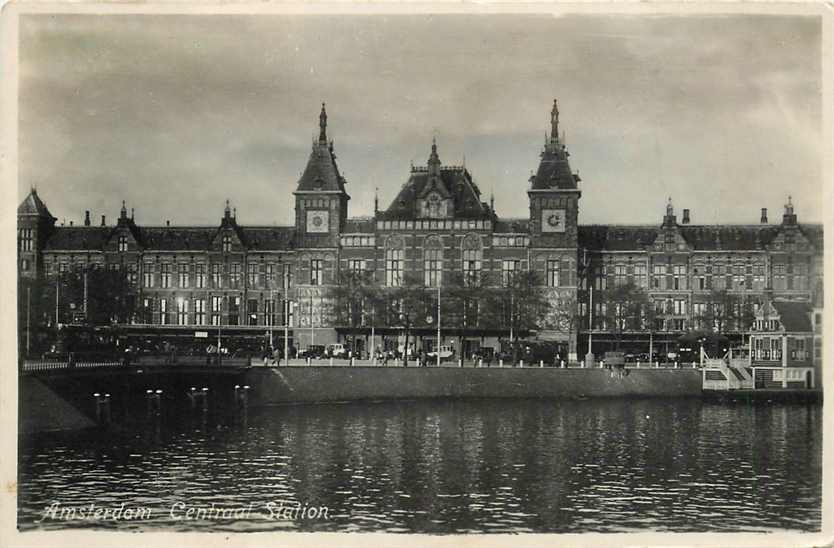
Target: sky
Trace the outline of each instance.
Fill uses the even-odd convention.
[[[222,15],[25,15],[20,18],[19,189],[21,200],[33,185],[58,221],[79,223],[89,208],[95,223],[103,213],[113,223],[124,199],[140,224],[217,225],[229,198],[241,224],[293,224],[293,191],[308,159],[322,101],[327,103],[328,135],[334,139],[337,162],[348,183],[351,216],[372,215],[375,188],[385,209],[409,176],[410,164],[425,165],[434,136],[443,165],[466,165],[487,200],[493,191],[500,217],[526,217],[528,178],[537,167],[554,97],[558,98],[572,169],[581,175],[580,224],[660,224],[668,196],[677,210],[690,208],[693,223],[757,223],[762,206],[777,223],[790,194],[801,223],[822,221],[821,70],[821,24],[818,18],[793,16],[477,15],[359,16],[277,15],[238,16]]]

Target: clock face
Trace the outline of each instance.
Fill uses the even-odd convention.
[[[329,212],[325,210],[307,210],[307,225],[306,229],[308,233],[327,233],[329,230]]]
[[[565,232],[566,215],[564,209],[542,209],[542,232]]]

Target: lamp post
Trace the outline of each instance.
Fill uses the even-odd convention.
[[[284,317],[283,321],[284,325],[284,358],[289,366],[288,343],[288,329],[290,308],[289,291],[289,265],[286,263],[283,267],[283,275],[284,299],[283,303],[284,307]]]
[[[437,366],[440,367],[441,365],[441,357],[440,353],[441,341],[441,286],[440,280],[438,278],[437,299],[437,346],[436,350],[437,358]]]

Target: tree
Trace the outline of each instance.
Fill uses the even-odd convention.
[[[403,350],[404,366],[408,364],[409,339],[411,329],[416,326],[427,324],[426,319],[433,311],[428,289],[425,285],[420,282],[416,276],[407,274],[399,286],[388,292],[388,298],[383,306],[389,325],[397,325],[403,327],[405,332],[405,338]]]
[[[695,317],[703,329],[712,329],[715,333],[726,334],[732,332],[743,332],[748,330],[755,317],[751,300],[742,295],[731,293],[724,289],[711,291],[703,313]]]
[[[509,329],[514,362],[518,361],[519,343],[520,338],[542,328],[545,320],[551,309],[551,304],[546,298],[539,276],[533,271],[516,272],[506,283],[487,292],[485,300],[489,309],[487,316],[495,327]]]
[[[116,323],[126,323],[133,320],[138,310],[134,284],[130,282],[127,272],[121,269],[117,270],[78,267],[58,274],[53,278],[46,280],[41,288],[39,300],[46,324],[52,326],[56,320],[59,323],[86,323],[92,325],[106,325]]]
[[[638,331],[644,329],[648,319],[653,316],[653,310],[645,291],[631,282],[626,283],[601,292],[600,298],[605,305],[603,309],[602,318],[609,331],[615,336],[615,348],[619,350],[623,333],[627,331]]]
[[[340,272],[338,285],[334,287],[331,294],[332,312],[336,325],[346,328],[351,335],[351,348],[356,349],[356,336],[360,329],[375,321],[380,304],[381,291],[374,278],[372,271],[364,270],[349,270]]]

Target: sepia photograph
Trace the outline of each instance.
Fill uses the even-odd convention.
[[[3,387],[18,415],[3,440],[12,452],[13,532],[22,542],[42,533],[215,533],[253,538],[253,533],[355,533],[309,544],[362,543],[366,533],[386,533],[392,544],[413,536],[477,544],[496,534],[623,534],[608,541],[629,544],[632,534],[734,533],[720,542],[766,544],[787,533],[795,546],[823,538],[823,385],[832,380],[822,349],[832,316],[824,304],[824,230],[831,221],[825,21],[822,10],[706,12],[573,10],[547,4],[509,12],[473,8],[222,13],[24,9],[4,14],[16,65],[2,77],[13,108],[12,171],[5,170],[8,239],[16,222],[16,261],[7,256],[3,280],[7,339]]]

